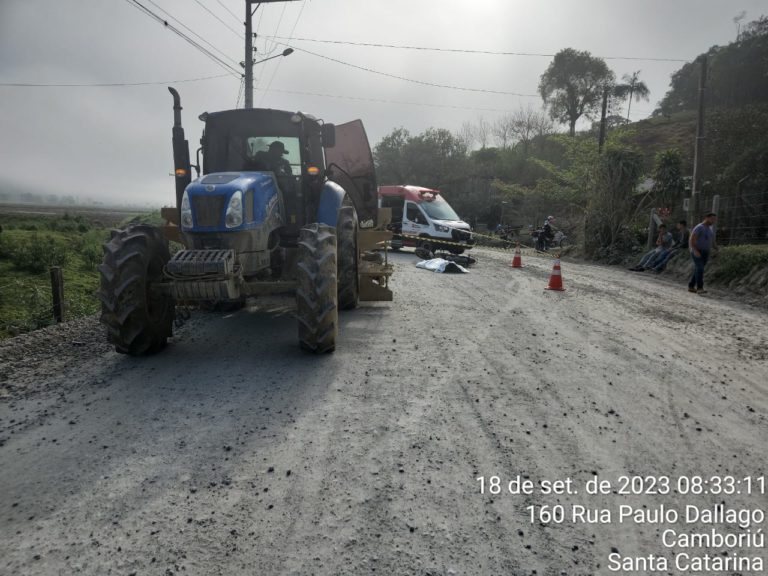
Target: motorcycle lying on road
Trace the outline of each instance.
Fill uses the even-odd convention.
[[[538,251],[543,252],[553,248],[562,248],[568,245],[568,238],[562,230],[555,231],[554,236],[550,238],[545,235],[543,228],[539,228],[532,231],[531,235],[535,249]]]

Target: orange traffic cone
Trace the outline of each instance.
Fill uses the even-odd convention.
[[[510,267],[517,268],[521,268],[523,267],[521,259],[521,253],[519,241],[516,246],[515,252]]]
[[[549,280],[549,284],[546,288],[547,290],[564,291],[566,290],[563,286],[561,270],[559,257],[555,259],[552,273]]]

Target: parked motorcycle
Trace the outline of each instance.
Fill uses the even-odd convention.
[[[562,248],[568,245],[568,238],[562,230],[557,230],[552,238],[548,238],[544,233],[544,228],[539,228],[532,231],[531,234],[532,239],[535,249],[542,252],[554,248]]]
[[[507,243],[504,247],[508,247],[519,241],[519,233],[522,226],[505,225],[498,227],[495,231],[495,233],[499,238]]]

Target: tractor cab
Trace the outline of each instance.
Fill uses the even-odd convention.
[[[212,113],[204,113],[199,118],[206,123],[200,145],[203,158],[202,174],[258,172],[263,173],[274,180],[274,185],[281,191],[285,206],[284,233],[296,237],[300,227],[306,223],[315,221],[314,215],[323,184],[321,176],[325,168],[324,148],[334,144],[334,125],[323,125],[315,119],[301,113],[264,109],[239,109]]]
[[[180,222],[181,233],[214,232],[214,225],[220,225],[220,232],[236,232],[225,224],[227,208],[239,189],[244,207],[250,200],[253,190],[260,189],[260,202],[269,202],[272,195],[267,193],[270,188],[279,196],[281,227],[279,232],[282,244],[295,245],[301,227],[314,221],[336,226],[336,218],[340,204],[353,205],[362,228],[376,228],[379,224],[374,163],[363,124],[358,119],[335,127],[304,113],[267,109],[240,109],[201,114],[199,118],[205,123],[196,169],[203,174],[192,182],[188,146],[181,123],[181,108],[179,94],[171,88],[174,99],[173,147],[176,178],[177,217],[170,220]],[[205,230],[198,226],[195,203],[207,203],[209,227]],[[216,200],[194,198],[214,195]],[[206,239],[206,243],[216,243],[216,239]],[[217,217],[210,212],[218,208]]]

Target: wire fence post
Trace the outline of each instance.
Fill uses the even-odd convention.
[[[712,205],[711,212],[716,213],[714,214],[719,214],[720,202],[720,195],[714,195],[712,199]],[[713,234],[713,238],[715,245],[717,242],[717,223],[715,222],[712,227]]]
[[[50,268],[50,274],[52,293],[53,313],[56,323],[60,323],[64,321],[64,281],[62,271],[60,267],[56,266]]]
[[[655,241],[658,231],[657,227],[659,223],[659,219],[656,214],[656,209],[652,208],[650,212],[650,219],[648,231],[647,246],[650,249],[655,246]]]

